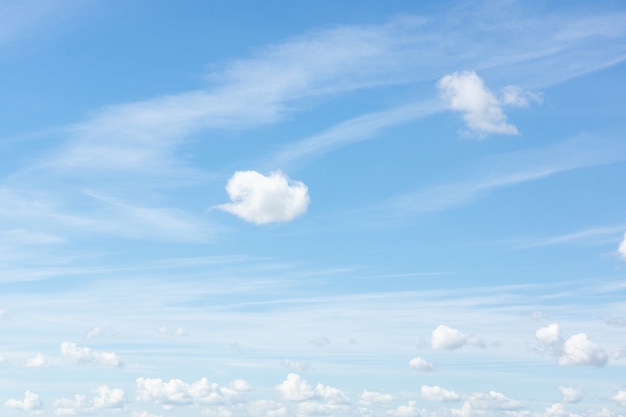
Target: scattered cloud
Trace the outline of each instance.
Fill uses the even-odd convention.
[[[477,346],[482,348],[486,347],[485,342],[473,336],[465,336],[464,334],[457,330],[444,325],[440,325],[432,332],[431,339],[431,348],[439,350],[451,350],[458,349],[466,345],[470,345]]]
[[[618,392],[613,396],[609,398],[613,401],[614,401],[623,407],[626,407],[626,390],[618,390]]]
[[[504,87],[501,91],[499,100],[501,104],[505,106],[518,107],[528,107],[531,102],[542,103],[543,99],[541,94],[537,93],[528,92],[523,90],[519,87],[514,85],[509,85]]]
[[[359,401],[359,403],[366,405],[373,404],[386,404],[390,403],[394,400],[394,396],[390,394],[376,391],[368,391],[366,388],[361,395]]]
[[[431,386],[421,385],[421,398],[425,400],[432,401],[440,401],[449,402],[460,401],[461,399],[460,395],[456,391],[447,390],[439,386]]]
[[[283,367],[300,372],[304,372],[308,370],[310,366],[309,362],[308,361],[298,360],[292,360],[285,358],[280,361],[280,365]]]
[[[63,342],[60,346],[61,357],[73,363],[78,364],[94,364],[108,366],[119,367],[124,366],[117,354],[110,352],[95,352],[87,347],[78,347],[75,343],[67,342]]]
[[[579,402],[583,399],[584,395],[582,389],[578,388],[571,387],[559,386],[559,389],[562,395],[562,401],[568,403],[575,403]]]
[[[605,365],[608,359],[608,355],[601,346],[596,343],[589,340],[585,333],[580,333],[573,335],[566,340],[561,337],[560,328],[556,322],[547,326],[539,328],[535,333],[536,339],[542,344],[544,349],[549,349],[550,353],[557,358],[558,364],[562,366],[575,365],[587,365],[600,367]]]
[[[40,353],[38,353],[33,356],[26,359],[25,364],[26,367],[42,367],[48,365],[48,361],[44,355]]]
[[[137,401],[141,401],[161,405],[165,410],[175,405],[190,405],[194,404],[199,405],[234,404],[242,402],[243,398],[242,394],[253,389],[246,381],[240,380],[235,380],[227,387],[220,387],[215,383],[210,383],[206,377],[190,384],[178,379],[173,379],[167,382],[157,378],[147,378],[141,377],[136,380]]]
[[[421,371],[427,372],[435,370],[434,369],[434,365],[424,359],[420,357],[415,357],[409,361],[409,367],[416,370]]]
[[[26,391],[23,400],[9,399],[5,402],[4,407],[15,409],[32,412],[36,414],[40,414],[43,410],[44,404],[38,395],[30,391]]]
[[[227,192],[232,202],[216,206],[218,208],[240,217],[249,222],[259,225],[263,224],[288,222],[305,213],[308,207],[310,200],[307,187],[303,182],[291,180],[279,170],[266,176],[255,171],[237,171],[229,180],[226,187]]]
[[[77,394],[72,398],[61,398],[54,401],[53,406],[55,409],[54,414],[59,416],[72,415],[80,415],[87,414],[91,415],[99,410],[107,410],[118,411],[124,409],[128,402],[125,395],[124,391],[118,388],[112,389],[105,385],[98,387],[94,390],[95,394],[92,400],[88,400],[85,395]]]
[[[421,416],[421,411],[416,405],[416,401],[409,400],[407,405],[401,405],[394,409],[388,411],[387,414],[388,415],[399,417],[417,417]]]
[[[465,122],[470,131],[483,135],[492,133],[514,135],[519,133],[516,127],[508,123],[500,102],[485,86],[482,79],[473,71],[463,71],[447,75],[440,79],[437,84],[441,97],[450,109],[462,113]],[[524,96],[519,88],[512,86],[508,86],[503,97],[509,103],[519,105],[524,102]]]
[[[472,395],[466,400],[461,408],[452,410],[453,415],[461,417],[468,417],[476,415],[484,415],[488,416],[505,414],[511,416],[515,416],[519,414],[510,412],[521,411],[525,406],[519,401],[508,398],[504,394],[494,391],[490,391],[487,393],[477,393]],[[518,415],[521,417],[524,413]]]
[[[617,252],[618,255],[621,259],[626,261],[626,234],[625,232],[623,240],[621,242],[618,247]]]

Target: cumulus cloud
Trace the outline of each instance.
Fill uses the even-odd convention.
[[[97,388],[96,391],[97,395],[94,399],[93,403],[95,408],[107,409],[112,408],[122,408],[126,402],[125,394],[123,390],[115,388],[116,389],[111,389],[105,385]]]
[[[120,410],[124,408],[127,402],[125,394],[123,390],[116,388],[112,389],[105,385],[96,388],[93,400],[89,401],[86,396],[78,394],[71,399],[67,398],[61,398],[54,401],[53,406],[55,409],[54,414],[59,416],[72,415],[92,414],[98,410]]]
[[[462,113],[464,121],[470,130],[479,134],[489,134],[493,133],[513,135],[518,134],[517,128],[508,122],[501,105],[527,106],[531,95],[524,93],[519,87],[508,86],[504,89],[500,100],[485,86],[482,79],[473,71],[463,71],[447,75],[440,79],[437,84],[441,97],[450,109]]]
[[[465,336],[464,334],[457,330],[444,325],[440,325],[432,332],[431,339],[431,346],[433,349],[444,350],[451,350],[458,349],[466,345],[471,345],[478,346],[485,349],[485,342],[473,336]]]
[[[626,407],[626,390],[619,390],[614,396],[610,397],[611,400],[616,402],[620,405],[624,407]]]
[[[618,247],[617,252],[618,256],[623,260],[626,261],[626,232],[623,239],[621,242]]]
[[[252,388],[246,381],[240,380],[233,381],[228,387],[220,387],[215,383],[210,383],[206,377],[190,384],[178,379],[173,379],[167,382],[157,378],[146,378],[140,377],[136,381],[137,400],[153,403],[168,408],[175,405],[184,405],[199,404],[203,405],[228,404],[236,404],[243,401],[243,393],[251,390]]]
[[[286,175],[279,171],[271,173],[267,176],[255,171],[237,171],[230,179],[225,187],[232,202],[216,206],[218,208],[240,217],[246,221],[259,225],[273,223],[288,222],[305,213],[308,207],[310,200],[307,186],[302,182],[289,179]]]
[[[409,367],[416,370],[426,372],[434,370],[434,368],[433,364],[420,357],[415,357],[409,361]]]
[[[504,394],[494,391],[490,391],[487,393],[476,393],[471,395],[469,399],[464,402],[463,406],[459,409],[453,409],[452,414],[461,417],[469,417],[473,415],[490,415],[493,411],[497,415],[507,414],[508,416],[512,412],[524,409],[524,406],[521,402],[508,398]]]
[[[390,410],[387,413],[388,415],[400,417],[419,417],[421,414],[420,410],[416,406],[416,401],[408,401],[408,405],[400,405],[398,408]]]
[[[25,364],[26,367],[42,367],[48,365],[48,361],[43,354],[39,353],[38,353],[33,356],[26,359]]]
[[[439,386],[431,386],[421,385],[421,398],[430,401],[443,401],[447,402],[458,401],[462,398],[460,396],[456,391],[447,390]]]
[[[58,399],[53,402],[53,406],[55,410],[53,414],[60,416],[64,416],[82,414],[89,412],[91,405],[90,403],[84,395],[76,394],[73,399],[63,398]]]
[[[314,388],[298,375],[291,372],[284,381],[274,388],[280,393],[284,400],[300,402],[310,402],[310,400],[321,400],[330,404],[337,404],[346,403],[350,400],[342,391],[336,388],[319,384]]]
[[[544,349],[550,349],[552,355],[556,357],[558,364],[562,366],[575,365],[587,365],[600,367],[605,365],[608,359],[608,355],[600,345],[588,339],[588,336],[584,333],[580,333],[573,335],[563,342],[560,332],[560,328],[556,322],[537,330],[535,334],[536,339],[542,344]]]
[[[43,409],[44,405],[38,395],[30,391],[26,391],[23,400],[9,399],[4,404],[5,407],[15,409],[37,413],[41,413]]]
[[[569,403],[575,403],[579,402],[583,399],[584,395],[583,391],[579,388],[559,386],[559,389],[562,395],[562,401]]]
[[[67,342],[63,342],[60,347],[61,356],[73,363],[78,364],[94,364],[117,367],[124,366],[117,354],[110,352],[95,352],[87,347],[78,347],[75,343]]]

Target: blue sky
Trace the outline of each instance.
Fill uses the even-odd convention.
[[[412,2],[191,1],[171,2],[0,0],[1,133],[0,236],[0,402],[2,415],[174,417],[198,416],[613,417],[626,415],[626,194],[622,185],[626,169],[626,6],[622,1],[545,3],[532,1]]]

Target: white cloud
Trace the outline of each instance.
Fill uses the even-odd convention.
[[[437,85],[442,98],[450,109],[461,112],[468,128],[479,134],[497,133],[502,134],[518,134],[517,128],[508,123],[498,100],[485,86],[482,79],[473,71],[465,71],[447,75],[440,79]],[[518,102],[522,100],[519,93],[514,93],[510,86],[509,92],[506,96],[509,101]]]
[[[316,394],[312,386],[310,385],[298,375],[291,372],[282,383],[276,386],[276,390],[280,393],[283,399],[290,401],[305,401],[314,398]]]
[[[86,339],[87,337],[88,339],[103,335],[104,334],[104,330],[100,327],[99,326],[95,326],[91,328],[86,335]]]
[[[434,370],[434,368],[433,364],[420,357],[415,357],[409,361],[409,367],[419,371],[426,371],[426,372]]]
[[[610,397],[611,400],[616,402],[620,405],[624,407],[626,407],[626,390],[618,390],[618,391],[614,396]]]
[[[368,405],[374,403],[379,403],[386,404],[391,402],[395,399],[393,395],[387,393],[383,393],[375,391],[368,391],[366,388],[360,396],[359,402],[365,405]]]
[[[48,362],[44,355],[40,353],[38,353],[31,357],[26,359],[25,364],[26,367],[40,367],[48,365]]]
[[[61,356],[73,363],[78,364],[96,364],[108,366],[119,367],[123,365],[119,357],[115,353],[109,352],[93,352],[89,347],[78,347],[75,343],[67,342],[63,342],[60,347]]]
[[[519,87],[514,85],[509,85],[504,87],[501,91],[500,98],[500,103],[505,106],[518,107],[528,107],[531,101],[539,103],[543,101],[541,94],[535,93],[527,92],[523,90]]]
[[[601,346],[596,343],[589,340],[585,333],[580,333],[572,336],[566,340],[563,346],[563,353],[558,359],[558,363],[561,365],[580,365],[603,366],[606,364],[608,358],[607,353],[603,350]]]
[[[555,322],[547,326],[539,328],[535,333],[536,339],[546,348],[550,349],[550,353],[557,358],[558,364],[563,366],[576,365],[604,366],[608,359],[608,355],[600,345],[588,339],[586,333],[580,333],[573,335],[563,342],[560,332],[560,327]]]
[[[469,417],[473,415],[500,415],[505,414],[510,416],[523,415],[523,413],[519,414],[510,412],[521,411],[525,406],[519,401],[508,398],[504,394],[494,391],[490,391],[487,393],[476,393],[470,396],[470,398],[464,402],[463,406],[459,409],[453,409],[452,413],[460,417]]]
[[[216,206],[218,208],[240,217],[247,221],[258,225],[272,223],[288,222],[305,213],[310,201],[307,187],[302,182],[291,180],[281,172],[273,172],[268,177],[255,171],[237,171],[229,180],[226,187],[227,192],[232,202]]]
[[[94,407],[100,409],[117,408],[121,408],[126,404],[126,399],[124,391],[120,389],[110,389],[108,386],[104,385],[97,388],[96,389],[97,396],[94,398],[93,403]]]
[[[623,239],[619,245],[618,250],[617,248],[617,253],[620,258],[626,261],[626,232]]]
[[[459,394],[455,391],[447,390],[439,386],[431,386],[421,385],[421,398],[425,400],[432,401],[447,401],[445,402],[459,401],[461,398]]]
[[[38,413],[42,411],[44,406],[43,402],[38,395],[30,391],[26,391],[23,400],[9,399],[4,404],[5,407]]]
[[[573,403],[580,402],[584,396],[582,389],[578,388],[559,386],[559,389],[562,395],[562,402]]]
[[[390,410],[387,413],[388,415],[400,417],[418,417],[421,415],[420,411],[416,406],[416,401],[408,401],[408,405],[400,405],[398,408]]]
[[[465,335],[457,330],[444,325],[440,325],[432,332],[431,339],[431,345],[433,349],[442,349],[449,350],[461,348],[466,343],[467,339]]]
[[[78,414],[82,414],[88,412],[91,408],[91,404],[84,395],[76,394],[73,399],[63,398],[58,399],[53,402],[53,406],[55,409],[54,414],[60,416],[72,416]]]
[[[440,325],[432,332],[431,339],[431,346],[433,349],[444,350],[451,350],[458,349],[466,345],[471,345],[485,348],[485,342],[474,336],[465,336],[464,334],[457,330],[444,325]]]

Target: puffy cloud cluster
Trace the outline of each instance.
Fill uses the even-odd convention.
[[[418,371],[428,372],[434,370],[434,365],[421,357],[415,357],[409,361],[409,367]]]
[[[309,385],[307,381],[303,379],[297,374],[290,373],[284,381],[275,387],[283,399],[287,401],[296,402],[297,415],[341,415],[350,411],[349,398],[342,391],[336,388],[319,384],[315,387]]]
[[[15,409],[32,412],[38,414],[43,410],[44,404],[38,395],[30,391],[26,391],[23,400],[11,399],[7,400],[4,405],[5,407]]]
[[[459,394],[455,391],[447,390],[439,386],[431,386],[421,385],[421,395],[422,399],[430,401],[443,401],[448,402],[459,401],[461,398]]]
[[[95,352],[87,347],[78,347],[75,343],[67,342],[63,342],[60,346],[60,353],[63,358],[75,364],[93,364],[117,367],[124,366],[117,354],[110,352]]]
[[[471,345],[485,348],[485,342],[473,336],[467,336],[457,330],[444,325],[440,325],[432,332],[431,339],[431,346],[433,349],[444,350],[451,350],[458,349],[466,345]]]
[[[63,398],[55,400],[53,404],[55,410],[54,414],[59,416],[72,415],[90,414],[97,411],[106,409],[111,410],[121,410],[126,406],[127,400],[123,390],[116,388],[112,389],[105,385],[96,388],[96,394],[91,402],[85,395],[76,394],[73,399]]]
[[[190,384],[178,379],[173,379],[167,382],[157,378],[145,378],[141,377],[136,380],[137,400],[156,404],[162,406],[167,409],[174,405],[188,405],[195,404],[206,405],[231,403],[238,403],[244,400],[243,393],[253,389],[246,381],[240,380],[233,381],[228,387],[220,387],[215,383],[210,383],[206,377]]]
[[[375,404],[379,403],[386,404],[392,402],[394,399],[393,395],[387,393],[383,393],[375,391],[368,391],[366,388],[363,392],[360,397],[359,403],[366,405]]]
[[[308,207],[310,200],[307,187],[304,183],[290,179],[280,171],[274,172],[267,176],[255,171],[237,171],[230,179],[225,187],[232,202],[216,206],[220,209],[240,217],[246,221],[259,225],[273,223],[288,222],[305,213]]]
[[[461,408],[452,410],[453,414],[460,417],[469,417],[475,415],[518,415],[514,412],[523,410],[524,406],[520,401],[514,400],[507,397],[503,394],[495,391],[490,391],[487,393],[477,393],[473,394],[466,400]]]
[[[572,365],[588,365],[601,367],[605,365],[608,359],[608,355],[602,347],[589,339],[585,333],[580,333],[573,335],[566,340],[561,337],[560,328],[556,322],[547,326],[539,328],[535,334],[536,339],[556,357],[559,365],[565,366]]]
[[[527,107],[530,101],[540,101],[540,95],[525,92],[517,86],[506,86],[502,91],[500,100],[485,86],[483,80],[473,71],[463,71],[447,75],[440,79],[437,84],[441,97],[450,109],[462,113],[464,121],[470,130],[479,134],[489,134],[493,133],[513,135],[518,133],[517,128],[508,122],[501,106]]]

